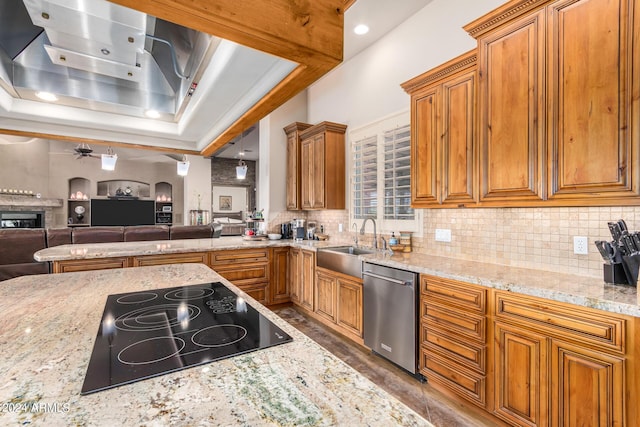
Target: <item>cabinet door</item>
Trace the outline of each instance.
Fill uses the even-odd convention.
[[[315,313],[324,318],[332,322],[336,323],[336,279],[332,276],[321,271],[316,271],[315,292]]]
[[[271,269],[271,278],[269,284],[270,289],[269,304],[275,304],[290,302],[289,291],[289,270],[288,266],[289,252],[289,248],[283,247],[285,248],[273,248],[271,259],[272,264]]]
[[[545,57],[544,32],[544,10],[519,19],[497,31],[488,33],[479,40],[479,50],[480,160],[481,201],[487,202],[495,200],[503,204],[507,201],[538,201],[544,198],[543,173],[543,157],[545,121],[544,88]]]
[[[303,251],[301,253],[301,280],[300,301],[300,305],[308,310],[313,311],[314,307],[314,297],[315,275],[315,253],[311,251]]]
[[[476,69],[442,84],[442,116],[440,122],[442,129],[437,133],[441,135],[442,177],[442,186],[441,201],[445,204],[475,203],[474,178],[474,167],[475,113]]]
[[[355,281],[346,280],[342,278],[338,278],[336,283],[337,287],[337,304],[336,319],[337,323],[359,337],[362,337],[362,315],[363,311],[362,302],[362,283]]]
[[[624,374],[624,360],[620,358],[559,342],[552,342],[551,408],[552,420],[551,426],[624,426],[624,403],[625,399]]]
[[[637,196],[637,191],[632,184],[632,127],[631,122],[640,120],[632,115],[631,108],[634,104],[632,86],[638,79],[637,72],[633,78],[633,33],[640,33],[631,9],[634,2],[626,0],[563,0],[548,6],[549,66],[549,109],[550,113],[549,140],[550,173],[549,194],[552,199],[575,199]]]
[[[313,205],[314,195],[313,196],[314,182],[314,170],[313,170],[315,159],[314,160],[313,138],[309,138],[302,141],[301,146],[301,161],[300,165],[301,193],[301,205],[303,209],[311,209]]]
[[[289,272],[290,294],[291,301],[295,304],[300,304],[301,286],[301,253],[300,249],[295,248],[291,248],[289,252],[289,259],[288,268]]]
[[[496,323],[495,328],[496,347],[495,352],[495,414],[510,423],[521,426],[548,426],[549,411],[548,404],[548,340],[545,336],[504,324]]]
[[[312,169],[311,186],[311,208],[316,209],[325,208],[325,160],[325,134],[319,134],[314,137],[311,152],[312,150],[312,159],[313,163],[311,165]]]
[[[413,95],[411,105],[412,111],[411,190],[413,207],[425,207],[439,203],[438,186],[438,158],[437,154],[438,136],[438,105],[440,86],[435,86],[423,90]]]
[[[287,179],[286,184],[286,205],[288,210],[295,210],[300,209],[300,193],[299,178],[300,174],[299,165],[300,158],[298,138],[298,132],[294,132],[287,135],[287,170],[286,175]]]

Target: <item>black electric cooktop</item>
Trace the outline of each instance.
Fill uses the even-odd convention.
[[[164,374],[288,342],[293,339],[219,281],[205,284],[110,295],[107,300],[82,389],[80,394],[88,394]]]

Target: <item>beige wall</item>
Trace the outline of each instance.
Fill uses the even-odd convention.
[[[42,194],[42,197],[64,199],[63,207],[54,210],[54,223],[49,227],[64,227],[67,223],[68,180],[72,178],[82,177],[90,180],[90,195],[95,196],[97,192],[97,182],[105,180],[131,180],[149,183],[151,187],[151,197],[155,199],[155,184],[162,181],[172,183],[175,218],[173,223],[182,223],[183,197],[183,179],[176,174],[175,162],[163,163],[135,160],[118,159],[115,172],[101,170],[100,159],[92,158],[76,159],[72,152],[74,144],[43,140],[36,140],[27,144],[16,144],[0,145],[0,188],[10,188],[30,190]],[[96,152],[104,152],[103,147],[94,147]],[[205,180],[210,181],[209,176],[205,175]],[[141,151],[143,157],[145,152]]]

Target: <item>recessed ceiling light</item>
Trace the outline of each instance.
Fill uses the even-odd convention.
[[[39,98],[45,101],[53,102],[58,100],[58,99],[53,93],[47,92],[36,92],[35,96],[36,95]]]
[[[158,111],[154,110],[147,110],[146,112],[145,110],[145,115],[150,118],[155,119],[159,118],[160,117],[160,113]]]
[[[355,34],[359,35],[363,35],[369,32],[369,28],[367,25],[363,24],[359,24],[353,30]]]

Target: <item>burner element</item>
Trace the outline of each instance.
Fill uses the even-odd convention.
[[[200,299],[208,297],[214,294],[214,290],[209,288],[190,288],[186,287],[182,288],[168,292],[164,295],[164,298],[171,301],[180,301],[187,300]]]
[[[185,341],[180,338],[174,337],[155,337],[136,342],[126,347],[119,352],[117,357],[120,362],[129,365],[142,365],[154,363],[169,359],[178,354],[186,345]]]
[[[247,330],[243,327],[237,325],[227,324],[212,326],[202,328],[191,337],[192,342],[197,345],[210,348],[231,345],[242,340],[247,334]]]
[[[136,304],[151,301],[158,297],[158,294],[151,292],[141,292],[139,293],[129,294],[119,297],[116,301],[120,304]]]
[[[185,326],[191,321],[198,317],[201,312],[200,308],[194,305],[181,303],[183,304],[164,304],[145,307],[126,313],[118,317],[115,322],[117,328],[121,330],[130,331],[150,331],[169,328],[179,325]]]

